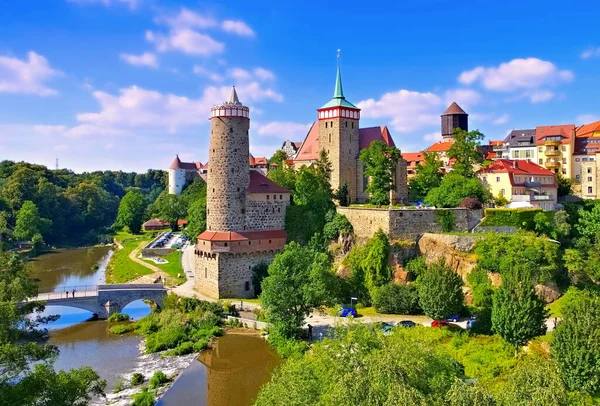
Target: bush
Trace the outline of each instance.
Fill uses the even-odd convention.
[[[427,267],[427,271],[418,277],[417,281],[419,296],[419,303],[425,314],[434,319],[440,319],[458,313],[462,310],[464,299],[462,289],[462,280],[459,275],[449,268],[443,260]]]
[[[455,217],[454,212],[447,210],[437,210],[436,213],[437,219],[441,227],[443,232],[450,232],[454,229]]]
[[[512,226],[529,230],[535,230],[535,216],[539,213],[543,213],[549,217],[551,221],[554,214],[553,212],[545,212],[541,209],[516,209],[497,208],[493,209],[485,209],[485,217],[482,223],[482,226]]]
[[[194,352],[194,345],[193,343],[189,341],[185,341],[179,345],[175,348],[166,352],[165,355],[170,356],[177,356],[186,355]]]
[[[418,295],[418,292],[415,286],[411,285],[401,285],[393,283],[390,283],[378,289],[374,299],[373,305],[378,313],[393,314],[418,314],[420,311]]]
[[[407,271],[411,273],[415,276],[419,276],[427,270],[427,267],[424,256],[419,256],[411,259],[407,262],[405,267]]]
[[[117,393],[122,391],[125,387],[125,383],[123,379],[118,379],[115,384],[114,388],[113,389],[113,393]]]
[[[131,380],[131,384],[132,386],[136,386],[144,382],[145,379],[143,374],[137,372],[133,374]]]
[[[346,216],[337,213],[333,210],[332,210],[326,214],[326,223],[323,229],[323,234],[326,239],[330,241],[338,238],[340,234],[347,234],[353,232],[353,228]]]
[[[122,324],[118,325],[110,326],[109,331],[110,333],[119,335],[124,334],[131,332],[135,330],[135,324]]]
[[[130,316],[127,314],[118,313],[114,313],[110,315],[107,320],[109,323],[112,322],[121,322],[128,321],[130,320]]]
[[[149,385],[150,383],[150,388],[155,389],[169,382],[170,380],[161,370],[155,372],[150,380]]]
[[[132,406],[153,406],[155,405],[155,401],[154,394],[148,391],[148,388],[142,388],[144,389],[140,392],[132,396],[133,401]]]
[[[459,207],[463,208],[472,209],[481,209],[484,207],[483,206],[480,200],[476,198],[466,198],[459,203]]]

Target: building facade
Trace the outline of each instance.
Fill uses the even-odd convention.
[[[298,169],[303,166],[309,166],[318,159],[321,150],[326,150],[332,166],[331,185],[335,191],[345,184],[349,192],[348,196],[351,203],[364,203],[368,201],[366,189],[369,180],[365,177],[363,166],[359,159],[360,150],[368,147],[374,141],[381,141],[390,147],[395,145],[387,126],[360,128],[360,109],[345,99],[343,91],[340,68],[338,64],[333,98],[327,103],[317,110],[318,121],[313,124],[310,129],[293,161],[294,168]],[[394,180],[395,189],[392,194],[392,204],[408,203],[408,195],[406,161],[400,158],[397,165]]]
[[[558,186],[555,173],[529,160],[514,160],[500,159],[481,169],[477,173],[478,178],[486,185],[494,197],[501,194],[514,205],[524,207],[537,207],[546,210],[554,210],[556,206]]]
[[[251,170],[248,160],[249,152],[249,108],[240,103],[234,87],[229,101],[211,108],[211,124],[209,150],[210,165],[207,175],[207,230],[198,236],[195,253],[196,257],[195,280],[198,293],[215,298],[240,297],[253,297],[252,268],[260,263],[270,263],[276,253],[282,250],[286,241],[284,226],[286,208],[290,202],[290,192],[271,181],[259,171]]]
[[[302,142],[293,142],[288,139],[288,140],[284,141],[281,148],[286,154],[289,160],[290,159],[294,159],[296,156],[302,145]]]
[[[575,142],[575,126],[571,124],[567,125],[537,126],[536,129],[537,161],[538,164],[555,173],[560,174],[568,178],[574,178],[573,163],[573,158]]]

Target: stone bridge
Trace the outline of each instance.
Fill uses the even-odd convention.
[[[42,301],[49,305],[73,307],[89,311],[96,315],[100,319],[107,319],[111,314],[121,312],[124,307],[133,301],[142,299],[152,301],[157,307],[162,307],[164,298],[167,294],[167,289],[161,284],[108,284],[106,285],[88,286],[84,290],[80,290],[75,287],[75,294],[73,298],[72,289],[66,289],[66,292],[60,292],[42,293],[31,300]]]

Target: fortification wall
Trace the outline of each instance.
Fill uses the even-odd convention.
[[[246,230],[250,231],[271,230],[280,230],[285,228],[285,217],[286,209],[290,202],[289,194],[270,194],[270,200],[265,199],[266,194],[256,194],[252,193],[247,195],[246,204]],[[278,199],[273,199],[274,195]]]

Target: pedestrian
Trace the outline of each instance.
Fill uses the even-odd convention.
[[[72,291],[72,296],[74,299],[75,295],[76,290],[74,288]]]
[[[67,299],[68,297],[69,292],[67,291],[65,291],[66,295]]]
[[[244,311],[243,310],[243,302],[241,299],[240,304],[240,310]]]
[[[312,329],[313,331],[312,325],[309,324],[307,325],[308,329],[308,337],[309,341],[312,341],[313,336],[313,332]]]

